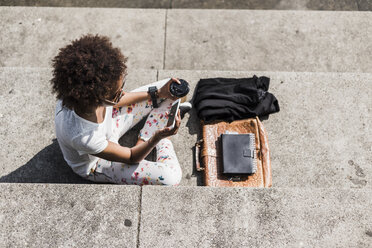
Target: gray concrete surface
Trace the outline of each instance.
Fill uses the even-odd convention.
[[[368,11],[372,11],[372,1],[370,0],[357,0],[358,8],[359,10]]]
[[[158,0],[154,1],[144,0],[91,0],[66,0],[62,1],[54,0],[1,0],[0,5],[5,6],[38,6],[61,7],[103,7],[126,8],[180,8],[225,9],[269,9],[302,10],[329,10],[356,11],[371,10],[372,4],[370,1],[366,0],[260,0],[232,0],[228,1],[220,0]]]
[[[257,75],[265,75],[271,78],[270,90],[279,100],[281,111],[263,122],[268,132],[272,163],[274,187],[355,188],[371,188],[372,162],[372,131],[371,123],[372,93],[370,85],[372,78],[371,74],[345,73],[302,73],[280,72],[256,72]],[[0,151],[0,182],[79,183],[88,183],[74,174],[64,161],[55,138],[53,122],[54,106],[54,98],[49,92],[50,69],[30,68],[1,68],[0,73],[0,117],[0,139],[4,141]],[[183,173],[182,185],[201,185],[202,181],[201,175],[195,171],[193,157],[193,146],[200,136],[199,121],[194,110],[184,116],[179,133],[172,138]],[[127,90],[131,90],[141,85],[172,76],[187,79],[191,84],[190,100],[196,84],[200,78],[215,77],[252,77],[254,72],[211,71],[133,70],[128,74]],[[140,125],[121,139],[121,144],[129,146],[134,145]],[[17,103],[20,107],[14,108],[10,107],[9,103]]]
[[[271,77],[270,90],[278,99],[281,109],[279,113],[270,115],[269,119],[262,121],[268,132],[272,163],[273,179],[273,187],[304,187],[359,188],[372,188],[372,99],[371,74],[345,73],[306,73],[284,72],[247,72],[209,71],[179,71],[166,70],[159,72],[159,78],[164,78],[172,75],[188,80],[194,87],[200,78],[217,77],[250,77],[254,75]],[[186,120],[182,124],[181,129],[177,135],[173,137],[176,149],[185,151],[179,154],[184,174],[197,175],[189,165],[193,164],[192,148],[200,133],[196,114],[193,110]],[[186,143],[187,149],[183,148]]]
[[[241,10],[168,10],[166,32],[165,69],[212,70],[233,70],[286,71],[323,71],[346,72],[371,72],[372,41],[372,12],[332,12],[310,11],[263,11]]]
[[[49,8],[1,8],[0,12],[0,66],[20,66],[16,68],[0,68],[0,138],[3,142],[0,151],[0,247],[100,247],[104,246],[147,247],[368,247],[372,240],[371,183],[372,161],[372,136],[371,127],[372,89],[370,85],[372,75],[357,72],[370,72],[371,13],[264,11],[228,11],[168,10],[61,9]],[[53,131],[54,98],[50,93],[49,81],[51,74],[50,68],[24,68],[46,66],[62,45],[86,31],[106,34],[130,57],[127,90],[165,77],[174,76],[188,80],[194,88],[199,78],[220,76],[225,77],[249,77],[255,74],[268,76],[272,78],[270,90],[279,99],[281,111],[263,122],[269,134],[273,172],[273,189],[183,187],[148,187],[105,185],[92,185],[75,175],[63,160]],[[200,175],[193,170],[192,148],[200,133],[196,115],[194,110],[184,118],[179,134],[172,137],[183,172],[182,185],[200,185]],[[160,68],[212,68],[250,71],[141,70],[135,68]],[[253,72],[253,70],[281,70],[347,71],[351,73]],[[125,144],[132,144],[136,135],[135,129],[120,141]],[[357,1],[359,6],[370,2]],[[249,35],[256,38],[250,44]],[[41,183],[45,184],[24,184],[24,182]],[[70,185],[49,183],[75,183]],[[164,61],[164,45],[167,49]]]
[[[54,133],[54,120],[55,98],[51,93],[49,81],[52,76],[50,68],[0,68],[0,138],[3,142],[0,149],[0,182],[66,183],[88,183],[88,181],[84,180],[72,172],[72,171],[64,161]],[[134,89],[138,85],[142,85],[156,81],[157,70],[129,70],[129,74],[127,80],[127,85],[128,89]],[[126,145],[134,145],[134,139],[137,134],[134,130],[126,135],[127,140]]]
[[[64,1],[56,0],[0,0],[0,5],[5,6],[35,6],[40,7],[44,6],[53,7],[101,7],[108,8],[106,7],[115,8],[169,8],[172,0],[62,0]]]
[[[345,189],[276,188],[272,189],[191,187],[180,186],[178,187],[99,185],[37,184],[12,184],[2,183],[0,194],[0,247],[169,247],[339,247],[368,247],[372,238],[372,229],[371,190]]]
[[[0,59],[0,67],[45,67],[50,66],[52,58],[57,55],[59,49],[84,34],[91,33],[109,36],[115,46],[121,48],[125,56],[129,57],[128,66],[144,69],[163,68],[164,33],[165,27],[165,10],[127,9],[118,9],[70,8],[49,8],[15,7],[0,7]]]
[[[262,1],[256,0],[234,0],[230,1],[220,0],[173,0],[172,3],[172,8],[189,8],[206,9],[204,8],[213,9],[262,9],[293,10],[340,10],[347,11],[354,10],[359,10],[357,1],[353,0],[295,0],[266,0]]]
[[[3,24],[0,28],[0,66],[11,66],[37,67],[50,66],[50,61],[57,53],[60,47],[88,32],[108,35],[116,46],[120,47],[129,60],[130,67],[144,69],[199,69],[219,70],[302,71],[372,72],[371,65],[372,12],[286,11],[242,10],[193,10],[177,9],[167,10],[123,9],[53,8],[0,7],[0,20]]]
[[[370,207],[372,203],[370,190],[311,189],[291,189],[287,188],[271,189],[185,187],[171,188],[149,186],[143,187],[139,247],[206,247],[303,247],[369,247],[372,242],[372,211]]]
[[[102,247],[137,247],[137,240],[140,206],[141,188],[137,186],[95,185],[70,185],[48,184],[1,184],[0,197],[0,247]]]

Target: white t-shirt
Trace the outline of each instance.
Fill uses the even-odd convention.
[[[95,164],[99,158],[90,154],[96,154],[102,152],[107,146],[112,135],[112,124],[113,126],[112,117],[112,107],[106,107],[106,114],[103,122],[98,124],[87,120],[77,115],[74,111],[62,106],[62,101],[58,99],[55,114],[55,129],[58,142],[63,154],[64,158],[74,172],[84,177],[88,175],[91,169]]]

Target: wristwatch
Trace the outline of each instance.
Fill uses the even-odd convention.
[[[155,86],[150,86],[148,89],[148,93],[150,94],[153,105],[154,108],[158,108],[158,105],[157,100],[158,96],[157,87]]]

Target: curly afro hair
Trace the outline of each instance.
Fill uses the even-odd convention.
[[[53,70],[53,77],[51,81],[53,92],[57,94],[57,98],[63,100],[63,106],[83,112],[86,112],[88,108],[102,106],[103,100],[112,98],[117,90],[117,83],[121,76],[126,76],[127,67],[126,64],[127,58],[121,52],[119,48],[114,48],[108,37],[88,34],[74,41],[65,47],[60,49],[59,54],[52,60]]]

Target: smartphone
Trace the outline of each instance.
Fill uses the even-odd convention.
[[[169,128],[173,129],[175,125],[175,119],[178,112],[180,103],[180,99],[177,100],[173,103],[169,113],[168,116],[168,117],[167,127],[171,127]]]

